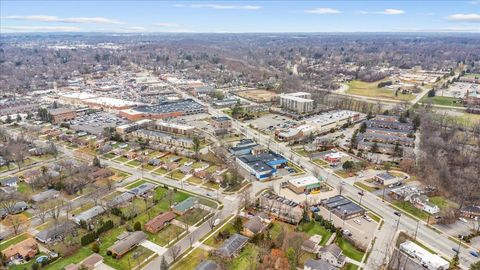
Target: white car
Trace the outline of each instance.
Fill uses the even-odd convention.
[[[460,217],[459,220],[465,223],[469,223],[468,222],[465,218]]]
[[[354,222],[358,224],[359,225],[361,225],[361,223],[360,219],[354,219]]]
[[[372,220],[369,216],[365,215],[362,217],[369,222],[373,221]]]

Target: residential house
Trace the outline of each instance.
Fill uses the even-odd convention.
[[[193,169],[192,168],[191,166],[184,165],[179,168],[180,172],[181,172],[186,175],[191,173]]]
[[[132,201],[135,196],[133,193],[127,192],[125,192],[115,197],[108,202],[107,201],[107,206],[110,207],[117,207],[122,204]]]
[[[43,202],[57,198],[60,194],[60,192],[54,189],[48,189],[48,190],[41,192],[32,196],[31,195],[31,200],[36,203],[40,203]]]
[[[147,231],[154,234],[160,231],[161,230],[173,220],[174,220],[176,216],[174,212],[168,211],[169,212],[162,213],[149,221],[144,225],[146,231]]]
[[[21,213],[29,208],[29,206],[26,202],[22,201],[18,201],[20,202],[17,202],[12,206],[8,209],[8,212],[13,215]]]
[[[93,253],[93,254],[89,256],[77,264],[72,264],[68,265],[63,269],[66,270],[78,270],[82,269],[82,267],[86,268],[88,270],[100,269],[103,262],[103,257],[97,253]]]
[[[337,270],[340,269],[325,261],[321,260],[319,260],[309,259],[305,262],[303,270]]]
[[[410,200],[413,205],[417,208],[422,210],[432,215],[434,215],[440,212],[440,208],[436,205],[430,202],[428,197],[429,196],[416,194],[412,196]]]
[[[307,252],[315,254],[319,252],[320,248],[318,242],[313,241],[310,239],[306,239],[302,244],[301,249]]]
[[[41,242],[47,244],[53,243],[63,239],[70,234],[75,236],[76,232],[76,228],[77,226],[74,222],[70,221],[66,221],[57,225],[55,225],[44,230],[43,230],[36,234],[36,239]]]
[[[176,169],[180,166],[177,162],[171,162],[164,164],[160,167],[166,169],[168,171],[172,171]]]
[[[107,168],[97,168],[97,169],[89,175],[95,180],[104,179],[114,175],[113,171]]]
[[[209,174],[207,171],[203,170],[196,170],[193,175],[198,178],[203,179],[207,178]]]
[[[86,222],[86,223],[90,223],[94,218],[104,213],[105,211],[105,209],[101,206],[95,206],[73,217],[72,220],[79,225],[82,220]]]
[[[221,256],[228,258],[232,258],[236,256],[247,243],[248,243],[249,239],[248,237],[235,233],[228,238],[221,247],[216,250],[216,253]]]
[[[334,243],[333,244],[320,248],[319,254],[322,260],[327,262],[335,266],[340,268],[344,266],[346,261],[346,257],[343,255],[343,251]]]
[[[156,187],[157,186],[149,182],[146,182],[134,188],[127,192],[134,194],[136,197],[146,196],[152,192]]]
[[[142,231],[134,231],[134,232],[127,233],[129,232],[122,233],[118,238],[117,236],[117,240],[114,245],[113,245],[106,251],[109,253],[115,258],[120,258],[130,250],[138,245],[142,242],[147,239],[147,235]]]
[[[0,186],[5,187],[17,187],[18,185],[18,177],[14,176],[10,177],[8,177],[0,180]]]
[[[264,229],[269,225],[265,223],[264,223],[261,217],[257,216],[255,216],[251,218],[244,224],[242,234],[243,234],[248,237],[252,237],[264,231]]]
[[[198,205],[198,198],[194,197],[190,197],[176,204],[177,205],[172,206],[172,211],[176,214],[181,216]]]
[[[37,242],[32,238],[28,238],[3,250],[2,253],[7,259],[7,261],[9,261],[17,259],[22,259],[27,261],[35,257],[35,255],[39,253],[37,252],[39,251]]]
[[[211,260],[205,260],[207,261],[203,261],[196,266],[195,270],[220,270],[220,266],[219,268],[218,264]]]
[[[297,203],[289,200],[285,198],[281,197],[274,193],[269,192],[261,195],[260,200],[260,207],[267,213],[272,217],[293,224],[298,224],[302,220],[304,211],[302,207]]]
[[[161,164],[161,160],[156,158],[152,158],[154,159],[150,159],[148,162],[149,165],[155,166],[159,166]]]

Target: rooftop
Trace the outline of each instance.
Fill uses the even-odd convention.
[[[182,111],[205,110],[204,106],[198,103],[191,99],[185,99],[181,100],[171,101],[162,102],[156,105],[148,106],[140,106],[134,110],[142,113],[146,113],[159,114],[175,112]]]
[[[319,183],[321,181],[314,176],[310,175],[308,176],[307,176],[291,179],[288,181],[292,184],[296,186],[306,186]]]

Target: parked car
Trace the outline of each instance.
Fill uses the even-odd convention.
[[[454,247],[452,249],[454,252],[459,253],[459,252],[458,248]]]
[[[475,251],[470,251],[469,253],[473,256],[477,258],[480,257],[479,253]]]
[[[359,225],[361,225],[361,223],[360,219],[354,219],[354,222]]]
[[[468,222],[465,218],[460,217],[459,220],[465,223],[469,223]]]
[[[344,229],[343,231],[342,229],[342,234],[348,236],[352,236],[352,234],[348,229]]]
[[[373,221],[372,220],[368,215],[364,215],[363,218],[369,222]]]

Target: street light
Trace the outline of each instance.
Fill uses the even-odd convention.
[[[401,214],[400,212],[394,212],[394,214],[398,216],[398,218],[396,227],[396,231],[398,231],[399,226],[400,222]]]

